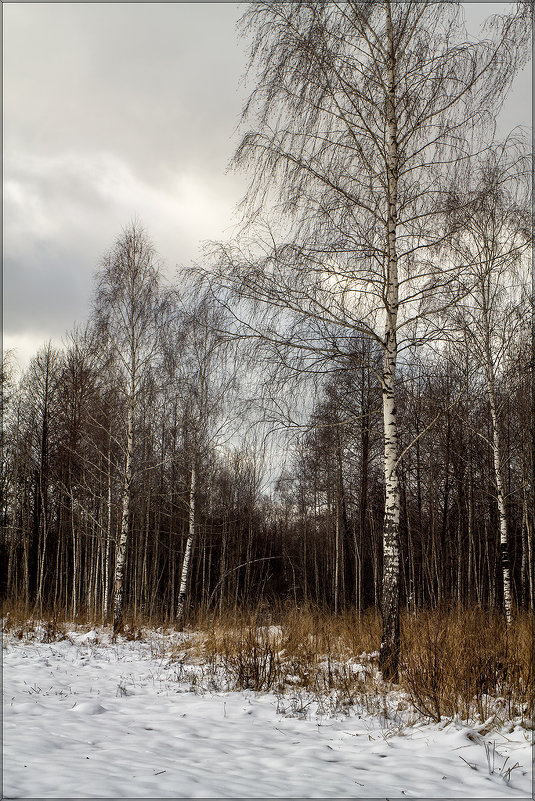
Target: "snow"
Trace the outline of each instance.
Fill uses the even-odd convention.
[[[112,643],[108,632],[96,628],[86,633],[73,628],[67,640],[48,643],[4,635],[3,666],[4,696],[4,797],[119,798],[131,797],[232,798],[396,797],[439,798],[531,798],[530,732],[516,725],[483,735],[458,722],[404,724],[399,717],[371,716],[361,709],[352,708],[348,715],[328,716],[312,701],[301,713],[295,698],[267,693],[217,691],[203,676],[202,665],[190,666],[169,658],[169,649],[178,636],[153,631],[145,640]]]

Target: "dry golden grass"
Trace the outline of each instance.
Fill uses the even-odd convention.
[[[508,720],[518,717],[532,719],[534,708],[533,667],[533,617],[525,613],[518,614],[508,631],[502,615],[475,608],[468,610],[442,609],[419,613],[416,617],[404,616],[402,620],[402,659],[400,680],[415,707],[427,717],[437,720],[455,715],[467,720],[477,718],[482,721],[502,717]]]
[[[198,616],[194,622],[191,639],[185,648],[188,657],[222,668],[229,678],[231,687],[282,691],[289,683],[314,693],[335,691],[345,696],[348,705],[357,699],[362,703],[364,697],[383,695],[392,688],[382,682],[376,670],[376,657],[380,642],[381,622],[379,614],[372,610],[359,617],[353,611],[337,615],[310,607],[298,610],[281,608],[268,615],[262,612],[233,612],[212,618]],[[526,613],[518,614],[508,632],[502,615],[478,608],[466,610],[444,607],[410,616],[403,613],[401,624],[401,658],[399,686],[415,710],[425,718],[435,720],[457,716],[463,720],[496,723],[518,718],[529,724],[534,712],[532,616]],[[352,663],[361,661],[365,670],[355,670]]]
[[[380,640],[380,617],[375,611],[369,610],[360,617],[353,612],[334,615],[311,606],[298,609],[285,607],[269,610],[232,610],[216,616],[196,615],[188,627],[194,634],[191,647],[199,656],[209,652],[240,650],[245,638],[251,630],[259,640],[275,640],[285,652],[312,659],[328,655],[341,659],[378,650]]]
[[[23,605],[10,605],[8,609],[4,603],[2,609],[2,632],[9,632],[20,640],[32,638],[35,634],[38,627],[41,641],[45,643],[67,639],[67,630],[64,621],[60,620],[57,615],[49,615],[40,620],[29,616]]]
[[[533,616],[525,612],[518,613],[508,631],[502,614],[478,608],[460,609],[450,607],[401,615],[401,655],[399,685],[395,688],[383,682],[376,666],[381,634],[381,618],[377,611],[370,610],[360,616],[351,610],[337,615],[312,606],[299,608],[281,605],[250,610],[228,610],[219,615],[211,615],[198,611],[189,617],[187,636],[170,656],[184,664],[204,664],[206,675],[230,689],[310,693],[317,699],[335,697],[336,704],[329,709],[339,711],[357,703],[374,713],[393,689],[419,715],[436,721],[457,716],[464,721],[493,724],[520,719],[529,726],[534,713]],[[22,638],[35,629],[35,623],[20,605],[3,609],[4,629]],[[127,615],[123,635],[130,640],[142,638],[152,627],[166,623]],[[66,637],[65,618],[50,615],[43,631],[49,641]],[[99,620],[87,619],[86,624],[97,625]]]
[[[268,613],[264,610],[231,612],[214,618],[197,616],[191,629],[187,641],[176,648],[174,656],[181,664],[195,662],[203,666],[205,684],[230,689],[250,689],[258,691],[273,691],[290,704],[292,713],[299,714],[314,700],[322,704],[325,712],[341,712],[358,703],[370,712],[376,712],[379,693],[377,686],[377,672],[370,654],[379,642],[379,621],[376,613],[368,613],[360,618],[352,613],[336,616],[314,609],[279,608]]]

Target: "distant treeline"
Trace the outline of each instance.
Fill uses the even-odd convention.
[[[190,406],[183,387],[199,379],[198,365],[176,385],[153,373],[138,398],[135,420],[135,447],[124,583],[125,607],[132,613],[160,619],[175,618],[184,552],[189,533],[191,467],[196,464],[195,526],[186,605],[213,610],[285,599],[296,605],[309,602],[340,611],[349,607],[361,610],[380,604],[382,580],[382,534],[384,494],[380,390],[369,369],[349,366],[326,377],[304,433],[271,498],[262,494],[262,457],[251,448],[222,449],[216,445],[192,447]],[[9,364],[5,370],[2,481],[1,589],[3,598],[52,611],[101,617],[111,609],[116,551],[122,520],[126,403],[89,330],[75,333],[64,353],[48,345],[39,351],[19,383],[9,379]],[[481,370],[468,359],[454,358],[447,352],[405,369],[398,402],[402,450],[418,437],[401,461],[401,598],[409,608],[432,606],[448,600],[500,608],[502,603],[501,558],[489,406]],[[524,338],[510,342],[507,365],[498,381],[499,420],[504,460],[513,602],[533,607],[533,573],[530,483],[531,460],[529,344],[527,327]],[[373,359],[373,347],[363,342],[357,345]],[[205,343],[206,329],[192,332]],[[190,356],[200,344],[189,341]]]

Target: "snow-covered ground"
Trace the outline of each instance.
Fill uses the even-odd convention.
[[[3,662],[4,708],[3,775],[4,797],[207,798],[337,798],[341,797],[386,798],[531,798],[531,733],[518,726],[484,735],[459,723],[402,725],[353,709],[348,716],[327,717],[312,704],[300,715],[294,705],[269,694],[207,690],[200,681],[195,692],[178,663],[169,660],[166,635],[154,633],[145,641],[122,641],[114,645],[103,630],[86,632],[72,631],[69,640],[47,643],[4,635]]]

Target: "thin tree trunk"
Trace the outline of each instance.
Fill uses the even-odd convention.
[[[103,600],[103,606],[102,613],[104,622],[107,621],[109,612],[109,587],[110,565],[111,530],[112,514],[112,500],[111,477],[111,429],[110,432],[108,454],[107,489],[107,516],[106,539],[104,575]]]
[[[73,551],[73,563],[72,586],[72,619],[74,623],[78,611],[77,607],[78,587],[78,578],[77,573],[78,557],[75,520],[74,499],[72,493],[72,482],[71,485],[71,531]]]
[[[176,616],[177,624],[181,627],[183,626],[184,612],[186,593],[192,549],[195,533],[195,500],[196,478],[196,470],[194,462],[191,469],[191,474],[189,498],[189,529],[187,542],[183,560]]]
[[[368,494],[369,474],[370,426],[369,415],[370,411],[369,396],[365,400],[364,387],[364,373],[361,382],[361,427],[360,434],[361,456],[360,494],[359,503],[359,545],[357,546],[356,532],[353,531],[356,559],[358,563],[358,568],[356,563],[356,603],[359,615],[362,613],[362,584],[361,580],[362,572],[361,556],[363,543],[366,539],[367,530],[366,523],[368,516]],[[366,379],[369,381],[369,374]]]
[[[338,609],[339,603],[339,583],[340,561],[340,523],[339,502],[337,497],[335,507],[335,553],[334,576],[334,611],[336,615],[340,609]]]
[[[124,579],[125,560],[128,535],[131,494],[132,472],[134,404],[131,397],[128,410],[127,431],[127,441],[123,482],[121,527],[119,541],[117,549],[114,582],[114,615],[113,628],[115,637],[121,630],[123,625]]]
[[[491,367],[489,363],[488,368],[488,389],[492,426],[493,457],[499,519],[501,566],[503,581],[503,587],[504,609],[508,627],[512,621],[512,606],[511,583],[508,547],[508,529],[502,471],[502,466],[500,442],[493,377]]]
[[[34,609],[36,609],[38,605],[39,607],[40,614],[42,614],[42,594],[45,565],[46,550],[48,533],[47,518],[47,505],[45,501],[44,493],[46,493],[46,488],[43,490],[40,486],[40,492],[42,507],[42,517],[43,521],[42,534],[42,548],[39,563],[39,574],[36,598]]]
[[[383,630],[380,654],[380,668],[385,679],[397,682],[400,644],[399,619],[399,532],[400,502],[397,469],[397,432],[394,394],[392,385],[386,387],[383,393],[385,437],[385,510],[383,534],[383,576],[382,599]]]
[[[534,592],[533,569],[532,542],[532,534],[526,493],[524,491],[523,512],[523,561],[525,561],[525,570],[527,573],[527,601],[528,609],[534,610]]]

